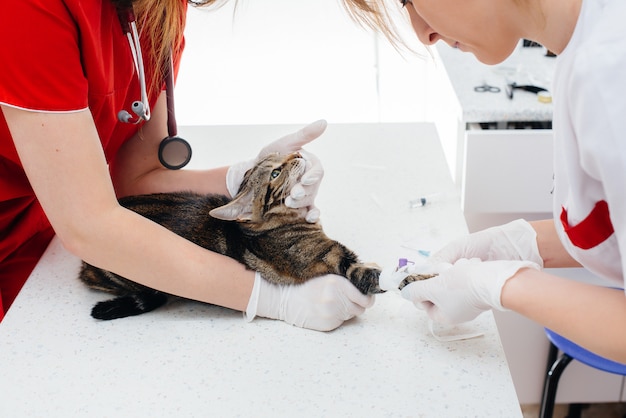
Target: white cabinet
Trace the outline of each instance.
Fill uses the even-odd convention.
[[[438,102],[439,117],[436,122],[449,169],[461,195],[462,208],[470,232],[522,218],[529,220],[552,218],[553,144],[551,129],[505,129],[512,122],[528,121],[532,124],[550,126],[552,107],[539,102],[531,93],[524,92],[517,93],[513,101],[503,94],[477,93],[472,88],[485,82],[504,88],[510,77],[524,77],[529,80],[551,80],[554,62],[544,57],[541,49],[518,51],[507,65],[513,62],[516,69],[512,74],[501,68],[482,65],[470,54],[464,54],[440,44],[437,51],[443,65],[438,82],[434,87],[440,94]],[[540,402],[545,374],[549,343],[541,326],[515,313],[509,312],[503,313],[497,312],[495,317],[520,404],[535,404]],[[626,399],[623,377],[598,371],[573,361],[562,375],[557,395],[557,403],[619,402]],[[553,273],[572,279],[607,285],[584,269],[559,269]],[[526,67],[526,71],[522,73],[518,69]],[[492,129],[480,129],[486,126]]]
[[[552,139],[550,130],[470,130],[465,133],[465,151],[462,165],[464,169],[461,180],[462,198],[462,206],[470,231],[482,229],[506,218],[517,218],[521,213],[536,218],[546,218],[551,213],[552,197]]]

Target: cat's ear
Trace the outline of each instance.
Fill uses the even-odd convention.
[[[252,216],[251,206],[252,202],[250,197],[244,195],[236,198],[227,204],[209,211],[209,215],[215,218],[228,221],[249,222]]]

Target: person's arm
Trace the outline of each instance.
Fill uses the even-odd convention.
[[[586,348],[598,354],[626,364],[626,298],[623,290],[601,287],[569,280],[532,269],[522,269],[505,282],[501,295],[502,306],[517,312],[547,327]]]
[[[324,174],[322,164],[316,156],[303,150],[302,147],[320,136],[326,128],[326,121],[320,120],[312,123],[295,132],[285,135],[262,148],[255,159],[248,159],[226,167],[203,170],[170,170],[163,167],[158,159],[158,147],[167,133],[167,113],[165,93],[162,93],[153,110],[152,117],[137,134],[122,146],[112,164],[112,177],[118,197],[136,194],[190,190],[200,193],[216,193],[233,196],[237,191],[246,171],[252,167],[258,159],[274,152],[289,153],[299,151],[306,161],[306,171],[299,182],[292,187],[286,201],[287,205],[294,208],[308,207],[305,220],[309,222],[317,222],[320,213],[313,203]]]
[[[438,276],[425,280],[416,281],[402,288],[402,296],[427,312],[431,319],[444,324],[456,324],[472,320],[483,312],[490,309],[515,311],[558,333],[591,351],[626,364],[626,297],[623,290],[585,284],[558,277],[541,270],[537,264],[528,261],[510,260],[481,261],[477,259],[460,259],[452,265],[438,265]]]
[[[375,298],[362,294],[343,277],[328,275],[315,278],[302,285],[283,286],[271,285],[255,273],[233,259],[204,249],[149,220],[119,205],[90,111],[56,114],[26,111],[2,106],[3,111],[23,166],[34,190],[57,235],[68,250],[90,264],[119,274],[133,281],[167,293],[247,312],[252,316],[257,315],[280,320],[302,327],[325,331],[337,328],[345,321],[358,315],[373,304]],[[312,139],[304,133],[303,139],[307,142]],[[258,289],[251,299],[252,288]]]
[[[55,114],[25,111],[2,106],[3,111],[25,171],[38,198],[55,231],[68,250],[88,263],[117,273],[139,283],[173,294],[243,311],[247,305],[254,281],[254,273],[232,259],[206,250],[176,235],[162,227],[122,207],[118,204],[98,135],[89,111]]]
[[[201,193],[216,193],[228,195],[225,178],[228,167],[224,167],[202,170],[171,170],[162,166],[158,159],[158,149],[161,142],[167,135],[167,112],[165,92],[163,92],[153,108],[150,121],[144,124],[135,136],[130,139],[121,147],[112,163],[112,178],[118,197],[141,194],[187,190],[192,190]]]
[[[534,221],[529,222],[536,233],[536,238],[538,249],[542,259],[545,268],[582,267],[579,263],[571,257],[561,242],[556,230],[553,219],[548,220]]]

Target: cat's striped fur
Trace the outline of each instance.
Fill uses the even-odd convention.
[[[304,218],[304,209],[289,209],[284,203],[288,192],[304,173],[305,162],[297,152],[287,156],[271,154],[246,173],[239,192],[232,200],[223,195],[201,195],[188,192],[154,194],[126,197],[119,200],[122,205],[160,224],[179,235],[205,248],[234,258],[251,269],[260,272],[266,280],[280,284],[299,284],[314,277],[331,273],[345,276],[364,294],[383,292],[378,285],[380,269],[361,263],[355,254],[343,245],[327,237],[319,223],[309,223]],[[112,319],[141,314],[153,310],[166,303],[168,295],[131,281],[111,272],[83,263],[79,278],[90,287],[115,294],[117,298],[97,303],[92,310],[92,316],[99,319]]]

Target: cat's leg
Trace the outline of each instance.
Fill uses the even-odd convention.
[[[380,269],[365,264],[355,263],[347,270],[347,276],[354,285],[364,294],[384,293],[385,291],[379,287],[379,279],[381,271]],[[426,280],[436,276],[436,274],[411,274],[402,281],[398,287],[400,291],[407,285],[416,281]]]
[[[146,291],[130,294],[97,303],[93,308],[91,314],[93,318],[104,320],[109,320],[138,315],[151,311],[165,304],[167,300],[167,294],[154,290],[148,290]]]
[[[429,279],[436,276],[436,274],[412,274],[408,276],[400,283],[401,284],[397,287],[401,290],[406,286],[411,283],[418,281]]]

